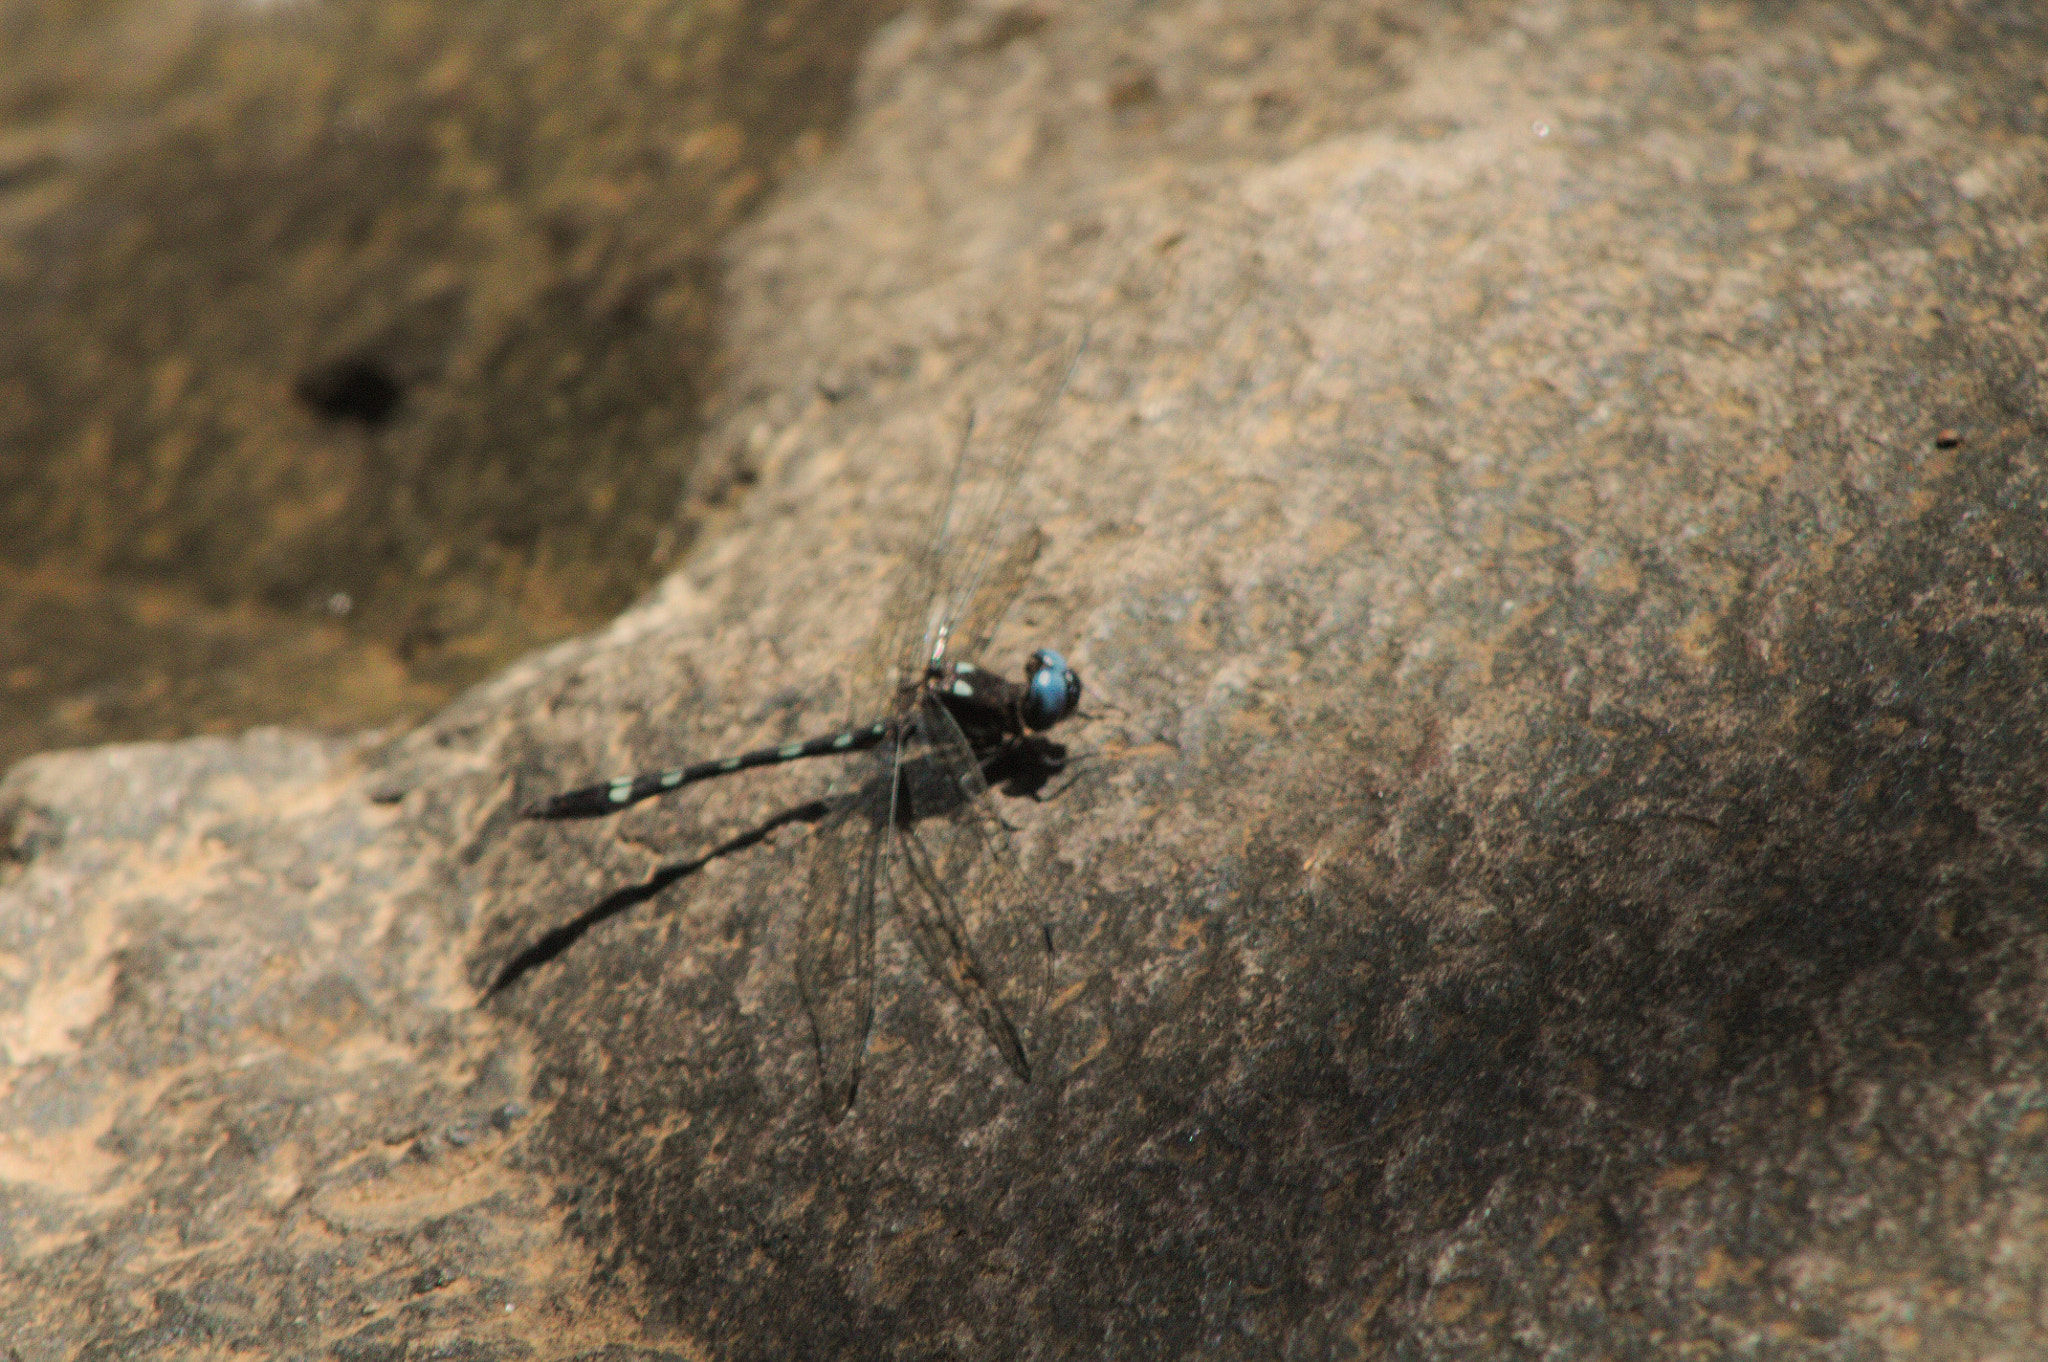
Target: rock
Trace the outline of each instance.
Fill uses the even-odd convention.
[[[402,739],[334,744],[280,734],[35,758],[0,786],[14,856],[0,890],[7,1004],[5,1339],[24,1357],[238,1347],[278,1355],[575,1357],[626,1346],[698,1356],[1630,1354],[1749,1349],[1790,1356],[2038,1354],[2048,1112],[2043,1082],[2043,541],[2040,29],[1962,16],[1549,6],[1354,15],[1281,5],[913,13],[877,43],[848,144],[730,244],[727,383],[701,483],[755,487],[663,589],[601,633],[531,658]],[[803,765],[718,781],[599,823],[522,823],[530,799],[593,778],[830,730],[893,561],[914,547],[968,404],[994,441],[1017,429],[1084,325],[1093,337],[1012,508],[1050,544],[994,653],[1061,646],[1090,684],[1072,781],[1041,802],[997,797],[1054,927],[1055,981],[1023,1085],[887,921],[866,1082],[845,1119],[826,1121],[792,962],[807,824],[768,825],[826,788]]]

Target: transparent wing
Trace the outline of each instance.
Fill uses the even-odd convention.
[[[917,553],[900,574],[877,629],[851,677],[849,727],[886,710],[899,685],[918,678],[941,636],[950,655],[971,656],[983,647],[1025,581],[1043,540],[1036,528],[999,554],[1010,497],[1070,381],[1088,342],[1085,330],[1056,383],[1036,404],[1012,438],[981,454],[976,454],[972,418],[966,424],[940,504]],[[973,649],[962,645],[972,636],[980,639]]]
[[[921,675],[924,659],[920,645],[939,600],[942,573],[953,546],[948,531],[972,440],[973,418],[968,419],[945,494],[914,556],[898,572],[879,622],[851,674],[849,727],[893,708],[899,687]]]
[[[973,660],[985,658],[988,644],[1030,575],[1046,538],[1035,525],[1017,539],[980,580],[971,599],[966,602],[950,632],[946,652],[951,656]]]
[[[1006,830],[990,804],[980,768],[952,716],[936,700],[921,706],[917,718],[927,749],[902,767],[902,778],[913,816],[897,833],[888,871],[893,903],[925,962],[979,1024],[1013,1070],[1027,1082],[1032,1076],[1026,1041],[1042,1009],[1050,979],[1051,942],[1037,909],[1041,896],[1030,891],[1017,868]]]
[[[809,849],[810,871],[800,928],[796,970],[799,992],[813,1027],[823,1102],[828,1119],[838,1121],[855,1099],[872,1019],[875,978],[874,903],[883,838],[889,816],[887,767],[876,761],[871,778],[849,795],[815,832]],[[897,744],[888,743],[881,750],[892,763]]]
[[[976,632],[962,626],[970,615],[989,610],[981,635],[984,643],[1017,593],[1039,548],[1032,542],[1021,570],[1013,566],[1022,541],[999,553],[1011,498],[1086,349],[1088,338],[1085,329],[1053,384],[1035,404],[1010,440],[997,447],[989,467],[969,469],[965,448],[949,492],[941,536],[951,544],[934,579],[934,603],[924,635],[926,657],[941,632],[950,636],[947,651],[962,657],[973,652],[955,641]],[[1006,591],[996,590],[1006,569],[1016,572]],[[1040,534],[1035,529],[1025,538],[1037,540]]]

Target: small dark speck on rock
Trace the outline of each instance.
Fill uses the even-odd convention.
[[[318,415],[330,421],[353,421],[366,426],[380,426],[390,419],[405,394],[401,382],[383,365],[370,357],[355,355],[336,359],[301,374],[294,387],[294,397]]]
[[[1107,102],[1112,111],[1122,111],[1158,102],[1161,97],[1161,89],[1156,74],[1148,69],[1126,72],[1112,83],[1107,93]]]
[[[457,1278],[443,1265],[434,1265],[423,1269],[412,1278],[410,1285],[412,1294],[421,1295],[448,1285]]]
[[[55,816],[46,810],[30,804],[22,803],[0,811],[0,861],[13,861],[24,864],[59,846],[63,839],[62,829]]]
[[[972,46],[984,52],[997,51],[1020,39],[1031,36],[1046,26],[1051,16],[1034,7],[1019,6],[999,12]]]

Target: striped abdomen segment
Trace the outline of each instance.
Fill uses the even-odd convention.
[[[750,768],[869,749],[881,744],[891,730],[888,723],[879,721],[866,727],[675,769],[625,777],[555,795],[526,808],[521,816],[539,819],[559,819],[604,816],[694,782]]]

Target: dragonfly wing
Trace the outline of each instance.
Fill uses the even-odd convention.
[[[861,721],[861,715],[883,712],[892,706],[901,686],[918,678],[931,653],[931,634],[954,613],[945,593],[945,579],[963,541],[958,534],[963,479],[968,467],[974,424],[971,415],[963,428],[946,489],[917,552],[897,574],[879,622],[851,673],[849,728]]]
[[[824,1108],[834,1122],[851,1106],[857,1089],[872,1020],[875,977],[874,902],[883,837],[889,819],[886,768],[843,801],[814,834],[796,963],[798,989],[813,1028]]]
[[[947,654],[970,660],[984,659],[989,642],[1029,577],[1046,540],[1042,531],[1034,526],[1014,542],[974,584],[971,596],[967,599],[950,631]]]
[[[1012,1069],[1027,1082],[1031,1076],[1026,1039],[1042,1009],[1050,979],[1051,939],[1036,908],[1042,896],[1031,892],[1017,867],[1007,831],[989,803],[980,767],[953,717],[934,700],[917,713],[927,750],[903,767],[902,778],[914,817],[898,828],[890,870],[892,898],[925,962],[981,1026]]]
[[[1040,548],[1043,536],[1035,528],[999,555],[996,550],[1003,530],[1010,521],[1009,501],[1074,375],[1089,341],[1085,327],[1062,366],[1057,382],[1044,392],[1007,440],[996,444],[984,467],[968,472],[965,446],[947,498],[948,509],[941,526],[959,549],[946,555],[944,573],[936,585],[934,624],[948,633],[947,653],[957,657],[976,658],[1020,589]]]
[[[998,555],[997,549],[1009,522],[1008,503],[1077,368],[1088,341],[1085,329],[1062,367],[1058,381],[1040,397],[1007,440],[986,441],[976,450],[971,419],[965,426],[946,488],[920,552],[902,570],[881,621],[852,676],[850,727],[887,708],[899,685],[918,680],[943,632],[948,656],[977,658],[1023,584],[1044,541],[1035,528]]]

